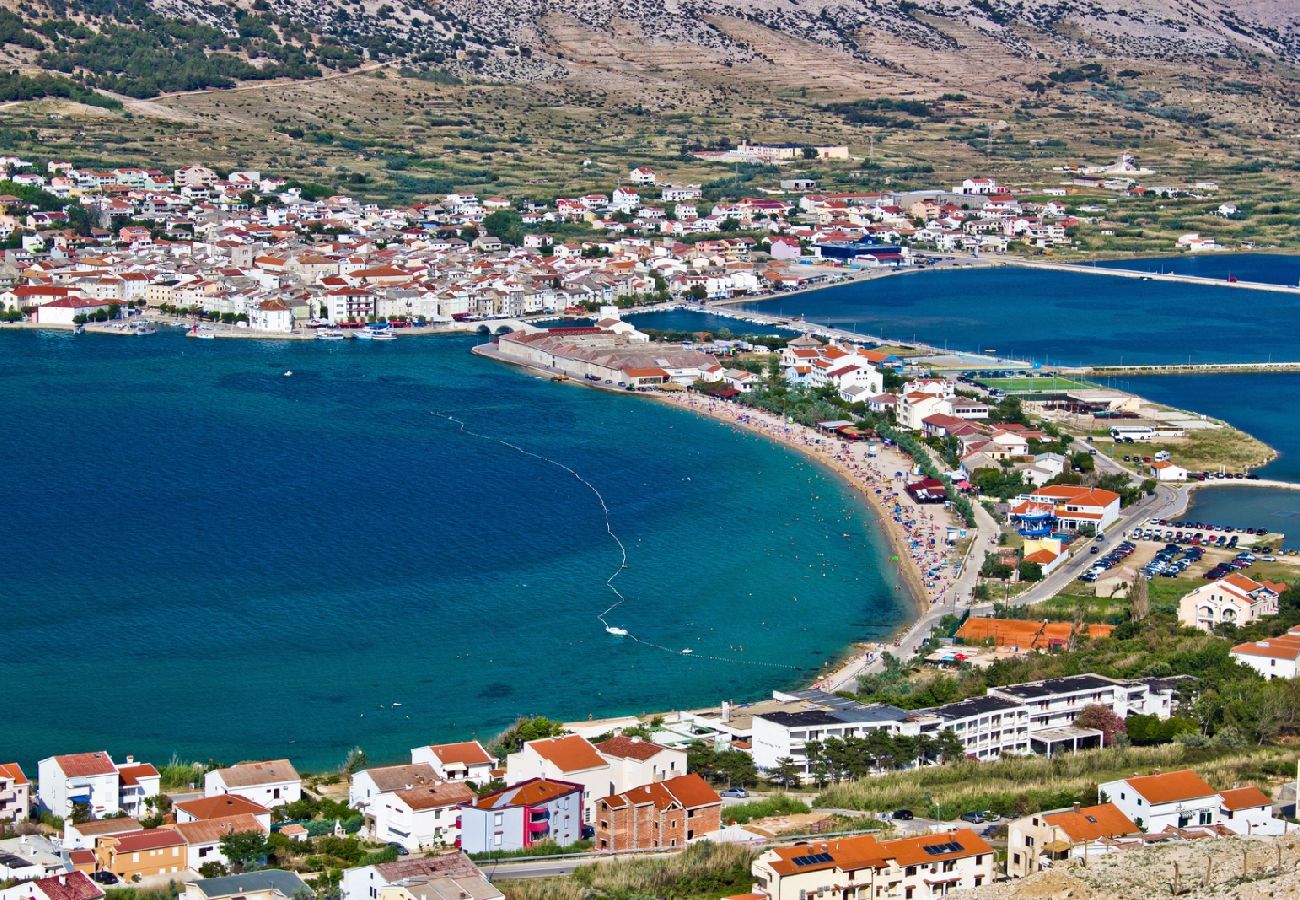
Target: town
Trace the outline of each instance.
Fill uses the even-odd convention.
[[[608,193],[531,204],[462,194],[398,209],[325,195],[256,171],[97,169],[0,157],[7,193],[0,193],[0,303],[9,327],[146,336],[173,324],[191,336],[387,340],[458,330],[484,336],[472,352],[549,379],[678,406],[782,443],[836,473],[875,510],[918,616],[895,640],[858,645],[804,687],[775,690],[769,699],[588,723],[528,718],[487,744],[453,733],[378,767],[356,752],[339,771],[301,776],[290,759],[157,765],[78,746],[30,765],[0,764],[0,900],[92,900],[128,888],[197,900],[320,898],[395,900],[511,897],[515,882],[690,854],[725,853],[738,898],[939,897],[1210,843],[1294,852],[1296,758],[1279,739],[1296,727],[1300,632],[1299,559],[1276,532],[1188,518],[1192,492],[1251,483],[1272,452],[1225,423],[1152,403],[1130,392],[990,354],[975,356],[729,308],[730,302],[933,266],[982,263],[1016,248],[1067,248],[1080,221],[1064,187],[1017,191],[980,176],[947,188],[902,193],[822,194],[810,179],[780,179],[761,196],[706,201],[699,185],[674,183],[642,165]],[[636,325],[637,311],[686,307],[734,320],[733,334],[662,335]],[[1064,173],[1079,187],[1138,192],[1141,171],[1127,154],[1113,166]],[[745,144],[737,152],[765,162],[799,150]],[[747,322],[787,329],[784,334],[746,332]],[[1018,787],[979,788],[986,777]]]

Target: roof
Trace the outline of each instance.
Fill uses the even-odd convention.
[[[179,832],[168,828],[155,828],[127,834],[116,838],[115,852],[124,853],[178,846],[186,842]]]
[[[192,885],[196,887],[208,898],[227,897],[271,890],[291,898],[312,893],[307,885],[293,872],[276,869],[269,869],[229,876],[201,879],[186,882],[187,886]]]
[[[1043,820],[1048,824],[1059,828],[1074,842],[1097,840],[1103,837],[1115,837],[1142,832],[1139,828],[1113,804],[1108,802],[1094,806],[1044,815]]]
[[[427,763],[397,765],[364,770],[364,772],[374,783],[379,792],[389,792],[407,790],[440,782],[441,780],[431,765]]]
[[[1300,630],[1294,629],[1291,632],[1275,637],[1259,641],[1240,644],[1233,647],[1231,653],[1300,661]]]
[[[583,787],[577,784],[541,778],[535,778],[484,796],[472,802],[471,806],[486,810],[540,805],[570,793],[583,791]]]
[[[1127,784],[1150,803],[1154,805],[1208,797],[1218,793],[1189,768],[1167,773],[1132,777],[1125,780]]]
[[[968,829],[881,842],[869,834],[840,840],[773,848],[772,852],[778,857],[771,864],[772,869],[783,876],[829,868],[847,871],[884,867],[891,859],[901,867],[992,853],[992,848],[983,839]]]
[[[413,856],[386,863],[381,863],[374,866],[375,870],[386,882],[391,883],[410,878],[425,877],[471,877],[478,873],[478,869],[470,859],[462,852],[457,852],[419,857]]]
[[[451,806],[473,801],[475,794],[466,784],[458,782],[439,781],[409,789],[396,791],[396,796],[415,810]]]
[[[263,815],[270,813],[268,809],[253,801],[238,795],[226,794],[213,797],[196,799],[175,804],[176,809],[184,811],[197,820],[221,818],[242,814]]]
[[[85,837],[97,837],[121,834],[143,830],[143,826],[135,819],[127,817],[89,821],[69,826]]]
[[[638,738],[619,735],[608,739],[594,746],[602,756],[608,756],[645,761],[650,759],[667,748],[652,742]]]
[[[141,778],[157,778],[161,776],[152,764],[145,763],[123,766],[118,771],[122,786],[136,786]]]
[[[1261,807],[1271,807],[1272,799],[1256,786],[1249,786],[1219,792],[1223,807],[1233,811]]]
[[[458,763],[468,765],[494,765],[494,760],[478,741],[470,741],[430,745],[429,749],[438,760],[445,765],[451,763]]]
[[[267,761],[243,763],[216,771],[227,787],[247,787],[282,782],[292,782],[301,780],[298,774],[288,759],[280,759]]]
[[[187,844],[204,844],[218,842],[224,836],[236,833],[253,832],[266,833],[265,829],[255,816],[246,813],[229,816],[178,824],[174,827],[182,836]]]
[[[693,773],[641,786],[610,797],[604,801],[611,807],[620,808],[627,805],[653,804],[657,809],[664,810],[675,804],[684,809],[694,809],[721,804],[721,798],[698,774]]]
[[[33,887],[51,900],[95,900],[104,896],[104,891],[84,873],[79,871],[72,872],[41,879],[32,882]]]
[[[556,766],[563,772],[575,772],[604,767],[608,764],[587,739],[579,735],[568,735],[562,737],[529,741],[525,746]]]
[[[55,761],[66,777],[85,777],[101,775],[116,774],[117,770],[107,752],[97,752],[65,755],[53,757]]]
[[[16,784],[27,784],[28,780],[18,763],[8,763],[0,764],[0,778],[6,778],[11,780]]]

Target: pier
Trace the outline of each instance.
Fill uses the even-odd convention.
[[[1033,260],[1010,256],[997,257],[994,264],[1051,270],[1070,273],[1100,275],[1152,281],[1160,281],[1194,285],[1231,288],[1300,295],[1300,286],[1283,285],[1271,283],[1221,279],[1202,276],[1168,273],[1157,273],[1133,269],[1092,266],[1080,263],[1067,263]]]
[[[1099,365],[1079,367],[1061,367],[1052,369],[1059,374],[1095,377],[1218,374],[1259,374],[1300,372],[1300,361],[1263,362],[1185,363],[1130,365]]]

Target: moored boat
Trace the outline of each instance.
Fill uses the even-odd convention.
[[[323,329],[316,332],[316,340],[341,341],[346,339],[346,335],[342,330],[332,329]]]

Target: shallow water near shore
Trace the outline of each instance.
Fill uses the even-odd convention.
[[[472,355],[470,337],[402,338],[389,344],[188,340],[168,329],[144,338],[28,331],[0,334],[0,371],[13,469],[5,489],[12,544],[0,560],[0,610],[14,651],[0,661],[0,679],[28,700],[10,705],[0,754],[29,763],[46,754],[96,749],[164,761],[170,757],[226,760],[286,754],[310,769],[336,765],[357,744],[374,760],[395,761],[420,742],[490,735],[523,713],[575,718],[665,710],[762,697],[773,688],[804,684],[855,640],[882,639],[913,616],[871,512],[825,469],[760,437],[660,404],[552,383]],[[691,654],[667,653],[606,634],[594,616],[616,599],[604,583],[619,564],[597,497],[565,470],[495,442],[467,436],[433,410],[456,416],[475,430],[573,467],[601,493],[629,563],[615,583],[630,600],[609,621],[649,641]]]

